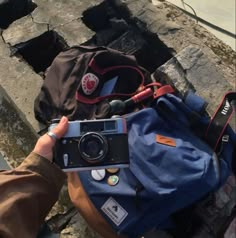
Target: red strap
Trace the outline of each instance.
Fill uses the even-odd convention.
[[[164,95],[168,93],[174,93],[174,89],[169,85],[165,85],[157,89],[154,93],[154,99],[155,99]]]
[[[127,94],[117,93],[104,96],[102,96],[94,98],[88,98],[83,96],[77,92],[76,93],[76,100],[78,100],[80,102],[88,104],[94,104],[99,102],[105,99],[115,97],[121,96],[130,97],[136,94],[138,92],[130,93],[132,94]]]
[[[94,58],[93,57],[89,63],[89,66],[94,72],[98,74],[103,75],[108,72],[119,69],[132,69],[136,71],[140,76],[141,77],[141,81],[140,85],[143,85],[144,84],[144,80],[145,80],[144,76],[142,72],[138,67],[126,65],[121,65],[113,66],[102,69],[97,65]]]
[[[135,93],[129,94],[124,94],[120,93],[112,94],[104,96],[98,97],[91,99],[88,98],[83,96],[77,92],[76,93],[76,99],[80,102],[88,104],[95,104],[105,99],[118,96],[123,96],[130,97],[134,96],[137,92],[137,90]],[[174,89],[169,85],[164,85],[166,86],[162,86],[155,91],[154,94],[154,99],[155,99],[168,93],[173,93],[174,91]],[[160,85],[159,83],[152,83],[151,86],[155,86]],[[148,85],[143,87],[142,90],[143,90],[149,87],[150,85],[150,84]]]
[[[102,96],[94,98],[89,98],[82,95],[78,93],[78,90],[76,93],[76,100],[83,103],[90,104],[95,104],[105,99],[115,97],[120,97],[124,96],[127,97],[131,97],[135,95],[139,92],[145,89],[154,86],[156,86],[160,88],[156,90],[154,94],[154,98],[156,98],[163,95],[167,93],[173,93],[174,91],[172,87],[168,85],[164,86],[157,82],[151,83],[145,86],[143,85],[144,83],[145,78],[142,72],[138,67],[125,65],[119,65],[110,67],[103,69],[100,68],[96,63],[94,58],[93,57],[89,63],[89,66],[94,72],[98,74],[103,75],[108,72],[118,69],[124,69],[126,68],[135,70],[141,77],[141,81],[140,86],[134,93],[128,94],[120,93],[116,93],[104,96]]]

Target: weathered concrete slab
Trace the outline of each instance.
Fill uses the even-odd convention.
[[[4,89],[0,86],[0,144],[0,152],[2,152],[2,155],[12,167],[16,167],[23,159],[32,149],[36,141],[36,135],[32,132],[30,125],[26,123],[26,120],[21,118],[18,110],[15,106],[14,102],[9,98]]]
[[[203,222],[203,225],[192,238],[198,238],[207,237],[211,238],[216,237],[223,237],[228,238],[230,237],[235,238],[235,230],[231,230],[235,228],[235,222],[236,190],[236,183],[235,176],[231,176],[223,187],[221,187],[218,191],[199,203],[195,209],[196,214],[200,217]]]
[[[157,8],[151,4],[149,4],[145,6],[146,7],[136,15],[138,21],[140,21],[140,25],[142,23],[146,25],[148,31],[158,34],[159,36],[163,35],[172,34],[179,30],[184,29],[181,27],[176,23],[167,19],[165,11],[157,11]],[[132,4],[130,7],[131,7],[132,10]],[[145,4],[145,3],[146,2],[142,3]]]
[[[84,25],[82,21],[77,19],[63,25],[59,25],[52,29],[55,31],[67,42],[68,46],[72,46],[81,44],[89,40],[95,33]]]
[[[114,0],[115,4],[118,8],[125,9],[129,12],[129,16],[139,27],[140,31],[147,32],[157,35],[160,40],[175,53],[179,52],[190,45],[194,45],[202,49],[205,54],[209,56],[219,70],[225,75],[225,79],[235,88],[235,74],[236,52],[202,27],[183,13],[183,12],[167,2],[160,3],[156,6],[152,5],[149,0],[139,0],[138,2],[133,0]]]
[[[0,170],[9,170],[11,168],[7,162],[4,158],[4,157],[0,152]]]
[[[182,27],[175,22],[169,20],[167,16],[166,17],[167,12],[165,9],[161,9],[154,5],[149,2],[151,1],[145,0],[141,0],[137,2],[138,1],[128,0],[115,0],[115,4],[119,7],[123,7],[127,9],[129,12],[129,17],[135,21],[136,21],[140,28],[140,30],[147,31],[149,31],[159,36],[163,35],[172,34],[179,30],[183,31]]]
[[[96,6],[102,2],[102,0],[96,1],[91,1],[88,3],[84,1],[78,1],[74,0],[68,1],[52,1],[36,0],[37,7],[31,14],[16,21],[7,29],[3,32],[3,37],[6,43],[8,43],[13,46],[19,43],[25,42],[34,38],[38,36],[51,29],[56,30],[58,29],[62,34],[62,36],[69,40],[68,44],[71,45],[78,44],[82,43],[92,37],[93,32],[87,28],[86,28],[81,19],[83,11],[84,11],[90,7]]]
[[[60,237],[61,238],[102,238],[101,236],[96,233],[89,227],[88,227],[86,222],[83,218],[78,212],[71,220],[69,226],[68,226],[61,232]],[[77,223],[79,222],[80,224]]]
[[[183,96],[187,92],[189,88],[194,90],[197,94],[205,99],[209,103],[207,109],[210,114],[213,114],[222,99],[223,95],[227,92],[234,89],[233,88],[224,77],[224,75],[217,69],[215,65],[211,60],[202,50],[197,47],[193,46],[189,46],[180,52],[174,57],[165,64],[157,69],[153,76],[158,80],[165,77],[165,79],[177,89]],[[163,72],[165,75],[164,77]]]
[[[224,238],[236,238],[236,231],[235,233],[236,229],[236,217],[231,223],[224,236]]]
[[[30,15],[27,16],[22,18],[12,23],[10,27],[4,31],[2,35],[6,43],[8,43],[13,46],[19,43],[25,42],[31,39],[39,36],[48,30],[48,25],[44,23],[35,23]]]
[[[49,1],[43,0],[36,0],[34,1],[38,6],[31,14],[35,22],[46,22],[51,26],[55,27],[57,26],[66,24],[77,19],[81,19],[83,11],[91,7],[93,7],[101,3],[103,1],[101,0],[82,1],[74,0],[67,1],[63,0],[53,0]]]
[[[34,117],[34,113],[33,108],[35,98],[38,94],[42,84],[42,78],[32,70],[32,68],[22,60],[16,57],[9,57],[10,51],[6,44],[0,39],[0,52],[5,52],[6,54],[1,56],[0,65],[0,84],[6,92],[18,109],[18,111],[21,115],[27,122],[31,129],[33,128],[36,132],[40,128],[38,123]]]

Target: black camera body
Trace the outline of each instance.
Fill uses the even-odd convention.
[[[67,132],[64,137],[57,141],[54,150],[54,161],[62,170],[67,172],[72,171],[76,171],[96,169],[107,168],[123,168],[129,166],[129,160],[128,139],[126,121],[124,118],[118,117],[120,118],[115,118],[99,120],[93,120],[75,121],[69,122],[69,126]],[[58,124],[56,123],[52,123],[49,128],[49,132]]]

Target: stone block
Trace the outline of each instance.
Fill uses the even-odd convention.
[[[13,46],[19,43],[25,42],[32,39],[33,38],[37,37],[42,34],[48,30],[48,25],[45,23],[34,23],[34,22],[31,16],[27,16],[22,18],[10,25],[11,26],[2,33],[2,37],[4,38],[5,42]]]
[[[61,232],[60,237],[63,238],[86,238],[102,238],[102,237],[93,231],[87,224],[83,217],[78,213],[71,219],[71,220],[69,225]]]
[[[213,62],[207,56],[202,50],[197,47],[189,46],[180,52],[174,57],[167,62],[156,70],[154,77],[156,80],[163,79],[174,86],[183,96],[189,89],[195,90],[197,94],[205,99],[208,103],[207,111],[211,114],[213,114],[225,93],[233,89],[231,85],[227,82],[223,75],[217,68]]]
[[[88,3],[84,1],[78,1],[74,0],[68,1],[50,1],[36,0],[37,7],[31,14],[16,21],[7,29],[2,34],[5,41],[6,42],[13,46],[19,43],[25,42],[41,35],[48,30],[57,28],[68,41],[69,45],[80,44],[87,40],[91,37],[92,33],[89,29],[84,26],[81,19],[84,11],[89,8],[100,4],[103,0],[95,1],[91,1]]]
[[[25,119],[28,124],[29,128],[33,129],[34,132],[39,130],[39,125],[34,116],[33,106],[34,104],[34,100],[39,92],[43,82],[42,78],[32,70],[32,68],[21,59],[16,57],[9,57],[9,55],[2,55],[0,62],[0,84],[7,94],[11,100],[14,105],[18,108],[18,111],[23,119]],[[0,49],[2,48],[2,51],[9,51],[6,44],[2,43],[2,47],[0,44]]]
[[[219,39],[218,39],[204,28],[198,24],[192,19],[184,14],[182,11],[166,1],[156,6],[152,5],[150,1],[146,0],[135,1],[131,0],[114,0],[115,4],[124,14],[125,19],[128,18],[134,22],[139,27],[140,31],[144,33],[147,32],[157,36],[174,54],[179,52],[191,44],[203,49],[204,53],[213,61],[217,69],[222,72],[228,82],[235,88],[235,65],[236,53],[230,47],[226,45]]]
[[[225,234],[224,233],[224,238],[236,238],[236,216],[229,226]]]
[[[0,153],[0,170],[6,170],[10,169],[10,167],[6,160],[5,160],[3,155]]]
[[[84,11],[89,8],[93,7],[103,2],[102,0],[82,1],[72,0],[68,1],[62,0],[53,0],[49,1],[41,0],[35,0],[34,2],[36,3],[38,7],[36,8],[34,12],[32,12],[32,16],[35,22],[47,22],[50,26],[54,28],[55,27],[66,24],[77,19],[81,19],[83,12]]]
[[[60,25],[53,29],[55,31],[61,36],[68,45],[68,46],[72,46],[81,44],[89,40],[95,33],[84,25],[82,21],[76,20],[75,20],[66,24]]]
[[[145,7],[149,4],[151,3],[146,0],[138,0],[140,1],[132,0],[114,0],[115,4],[120,7],[126,7],[129,12],[131,18],[134,17],[135,17],[144,11]]]
[[[0,143],[0,151],[5,160],[13,167],[15,167],[21,163],[23,158],[31,151],[36,141],[36,137],[33,131],[30,129],[31,127],[22,116],[22,113],[20,116],[19,112],[14,103],[3,88],[2,88],[0,83]]]

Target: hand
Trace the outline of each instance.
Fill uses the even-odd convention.
[[[38,140],[33,151],[34,152],[43,157],[51,161],[52,161],[53,155],[53,148],[55,144],[56,140],[48,135],[49,134],[44,134],[46,135],[41,136]],[[58,125],[54,128],[52,130],[53,134],[55,134],[58,140],[59,139],[66,133],[66,132],[68,128],[68,121],[67,117],[63,116],[60,121]]]

